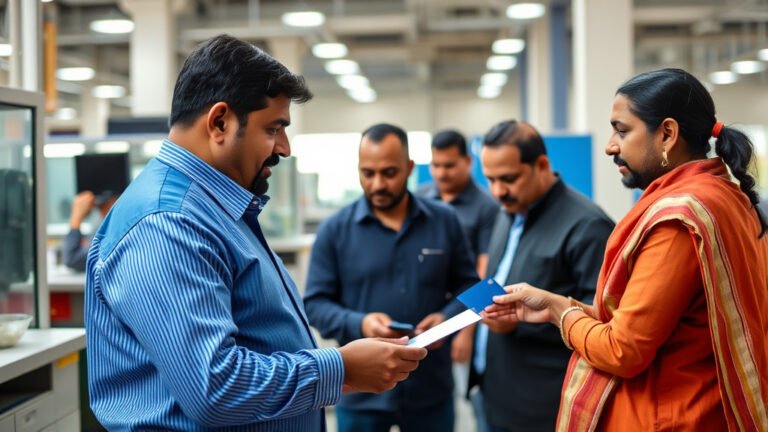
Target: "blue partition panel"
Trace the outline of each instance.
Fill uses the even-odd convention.
[[[591,135],[560,135],[556,136],[543,136],[550,161],[554,170],[560,174],[566,184],[577,190],[589,198],[593,199],[593,171],[591,143]]]

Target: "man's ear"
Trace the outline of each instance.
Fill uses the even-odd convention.
[[[659,134],[660,132],[662,143],[662,148],[665,148],[668,153],[672,151],[678,141],[680,131],[678,122],[672,118],[665,118],[661,123],[658,129]]]
[[[535,162],[535,166],[539,171],[543,171],[548,170],[550,166],[550,162],[547,156],[542,154],[538,156]]]
[[[226,102],[216,102],[208,111],[206,119],[206,127],[209,138],[212,142],[219,144],[223,144],[227,131],[228,117],[232,114]]]

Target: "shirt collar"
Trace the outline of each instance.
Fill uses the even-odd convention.
[[[561,195],[565,190],[565,185],[558,173],[555,173],[556,181],[545,194],[532,204],[528,211],[527,220],[532,221],[536,219],[548,206],[550,202],[551,202]]]
[[[269,200],[269,196],[265,195],[256,196],[238,184],[233,180],[208,164],[186,149],[174,143],[168,139],[164,139],[157,160],[164,163],[186,175],[208,193],[212,199],[218,203],[235,220],[239,220],[249,206],[255,206],[257,211],[261,211]]]
[[[471,202],[471,199],[474,195],[478,189],[478,188],[473,179],[470,178],[468,182],[462,190],[449,204],[456,204],[466,202]],[[435,199],[441,199],[440,193],[437,187],[436,183],[432,183],[424,196]]]

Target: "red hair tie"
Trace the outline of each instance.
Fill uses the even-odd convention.
[[[724,125],[722,121],[716,121],[715,125],[713,126],[711,135],[716,139],[718,138]]]

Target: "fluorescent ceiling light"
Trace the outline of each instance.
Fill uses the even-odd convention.
[[[143,146],[142,151],[145,157],[150,158],[154,157],[158,155],[162,146],[163,140],[149,140],[144,142]]]
[[[337,83],[342,87],[346,89],[352,89],[356,88],[369,87],[369,80],[365,76],[359,75],[341,75],[336,78]]]
[[[495,41],[492,45],[492,51],[497,54],[515,54],[519,53],[523,51],[525,47],[525,41],[522,39],[500,39]]]
[[[48,3],[54,1],[52,0],[40,0],[44,3]]]
[[[502,86],[506,84],[508,80],[508,76],[504,73],[498,72],[492,73],[487,73],[482,76],[480,81],[482,86]]]
[[[99,85],[92,88],[92,95],[95,97],[105,99],[119,98],[124,97],[126,93],[125,87],[117,85]]]
[[[714,84],[721,85],[732,84],[738,80],[737,74],[731,71],[717,71],[709,74],[709,80]]]
[[[325,70],[329,73],[335,75],[351,75],[358,74],[360,70],[358,65],[355,61],[343,59],[338,60],[330,60],[325,63]]]
[[[514,19],[533,19],[538,18],[544,15],[546,10],[545,5],[538,3],[520,3],[516,4],[513,4],[508,7],[506,11],[507,17]]]
[[[341,58],[346,56],[348,52],[347,48],[344,44],[340,43],[317,43],[312,48],[312,52],[315,57],[326,59],[330,59]]]
[[[766,64],[760,61],[756,60],[744,60],[740,61],[734,61],[731,65],[731,71],[735,72],[739,74],[752,74],[764,71],[766,68]]]
[[[101,20],[95,20],[90,23],[90,29],[95,32],[109,34],[124,34],[131,33],[134,29],[134,25],[133,21],[126,19],[105,19]]]
[[[9,56],[12,54],[13,50],[12,46],[10,44],[2,43],[4,44],[0,44],[0,56],[5,57]]]
[[[96,153],[125,153],[129,152],[130,148],[130,143],[126,141],[102,141],[96,143],[95,148]]]
[[[479,87],[477,91],[477,95],[482,98],[489,99],[495,98],[499,96],[501,92],[501,87],[497,86],[484,85]]]
[[[757,55],[760,60],[764,61],[768,61],[768,48],[763,49],[759,50]]]
[[[486,66],[489,70],[496,71],[512,70],[517,64],[517,59],[512,56],[505,56],[497,55],[495,56],[490,56],[487,61]]]
[[[372,102],[376,100],[377,96],[376,92],[372,89],[368,87],[363,88],[357,88],[348,90],[348,95],[353,99],[358,102],[363,103],[368,103]]]
[[[314,11],[301,11],[297,12],[290,12],[282,14],[282,23],[285,25],[295,27],[314,27],[321,26],[325,21],[325,17],[322,13]]]
[[[95,70],[89,67],[68,67],[66,68],[59,68],[56,73],[56,78],[66,81],[86,81],[92,79],[95,75]]]
[[[58,120],[74,120],[77,116],[77,110],[73,108],[69,107],[61,107],[54,112],[54,118]]]
[[[64,158],[73,157],[85,153],[85,144],[81,143],[52,143],[44,145],[44,156],[47,158]]]

